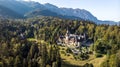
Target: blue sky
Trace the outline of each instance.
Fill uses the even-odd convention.
[[[35,1],[39,2],[43,4],[46,3],[50,3],[59,7],[61,7],[74,8],[75,9],[76,8],[85,9],[89,11],[100,20],[107,20],[120,21],[120,0],[32,0],[30,1]]]

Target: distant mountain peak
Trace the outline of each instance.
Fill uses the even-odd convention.
[[[58,7],[54,5],[49,3],[45,3],[44,6],[51,8],[58,8]]]

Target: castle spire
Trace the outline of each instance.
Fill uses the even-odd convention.
[[[69,35],[70,33],[68,29],[68,26],[67,28],[66,35]]]

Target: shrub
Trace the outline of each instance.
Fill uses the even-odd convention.
[[[102,54],[98,53],[96,53],[95,56],[96,58],[104,56]]]
[[[2,67],[2,62],[0,62],[0,67]]]
[[[71,49],[69,48],[67,48],[66,51],[68,53],[72,53]]]
[[[62,50],[65,50],[65,48],[62,48]]]
[[[89,63],[91,64],[86,63],[83,67],[94,67],[93,64]]]
[[[63,51],[61,51],[61,54],[65,54],[65,52]]]

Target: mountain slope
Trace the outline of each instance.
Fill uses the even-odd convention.
[[[36,10],[29,12],[24,16],[26,17],[30,17],[43,16],[50,16],[57,17],[65,19],[77,19],[82,20],[82,19],[78,17],[72,16],[61,15],[46,9],[36,9]]]
[[[18,1],[21,3],[27,6],[33,10],[40,9],[47,9],[44,7],[45,6],[37,2],[31,1],[29,2],[25,1]]]
[[[4,0],[0,0],[0,5],[10,9],[17,13],[21,14],[22,15],[23,15],[31,10],[31,8],[25,5],[18,1],[14,0],[6,0],[8,1]]]
[[[108,24],[112,25],[117,24],[119,23],[115,23],[114,21],[103,21],[99,20],[88,11],[83,9],[79,9],[67,8],[60,8],[54,5],[48,3],[44,4],[41,4],[37,2],[32,1],[28,1],[28,2],[21,0],[23,1],[19,0],[10,0],[4,1],[6,0],[0,0],[0,6],[1,6],[3,7],[0,7],[1,11],[1,16],[12,17],[19,17],[23,16],[28,17],[43,16],[51,16],[63,18],[68,19],[86,20],[94,22],[98,24]],[[6,9],[8,10],[5,10]],[[7,13],[4,13],[5,12]],[[11,15],[12,14],[14,15]]]
[[[45,7],[52,11],[62,15],[72,16],[79,17],[85,20],[96,21],[97,21],[97,18],[92,15],[91,13],[86,10],[82,9],[78,9],[66,8],[59,8],[51,4],[47,3],[43,5],[45,6]]]
[[[113,21],[105,21],[99,20],[88,11],[84,9],[79,9],[65,8],[58,8],[58,7],[48,3],[47,3],[43,5],[45,6],[45,7],[50,10],[59,14],[68,16],[72,16],[82,18],[82,19],[91,21],[96,23],[97,24],[106,24],[113,25],[117,24],[118,26],[118,23]]]
[[[10,9],[3,6],[0,6],[0,16],[6,18],[23,18],[23,16]]]

